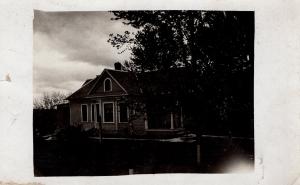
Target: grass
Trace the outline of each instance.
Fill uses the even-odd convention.
[[[34,172],[35,176],[96,176],[119,175],[128,175],[129,169],[133,169],[135,174],[162,173],[224,173],[222,165],[232,158],[244,158],[253,168],[254,158],[254,145],[253,140],[243,139],[236,139],[229,143],[227,139],[204,137],[201,142],[201,165],[196,165],[196,143],[177,143],[163,142],[151,140],[112,140],[106,139],[100,144],[96,139],[90,139],[71,141],[65,141],[53,140],[49,141],[41,140],[35,142],[34,147]]]

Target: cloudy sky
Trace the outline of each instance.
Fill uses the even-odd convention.
[[[113,68],[114,62],[118,61],[122,62],[129,57],[129,53],[118,54],[117,49],[112,47],[107,41],[110,33],[122,33],[127,30],[134,31],[130,26],[126,26],[120,21],[112,21],[113,14],[108,12],[51,12],[35,11],[33,24],[34,28],[33,45],[34,43],[34,55],[33,68],[34,74],[33,78],[34,94],[34,98],[38,98],[45,92],[56,92],[71,93],[78,89],[87,78],[92,78],[101,73],[104,68]]]

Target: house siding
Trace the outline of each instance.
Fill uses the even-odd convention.
[[[72,102],[71,100],[70,105],[70,125],[73,126],[79,125],[81,122],[81,103]]]
[[[104,133],[116,133],[129,134],[130,130],[128,122],[120,123],[118,103],[125,101],[123,100],[129,98],[126,90],[119,83],[111,74],[104,70],[102,74],[96,78],[92,85],[88,86],[84,86],[83,88],[88,87],[85,91],[81,90],[86,95],[76,96],[78,97],[70,100],[70,125],[75,126],[79,126],[86,130],[93,128],[99,128],[99,124],[92,120],[92,104],[100,104],[100,111],[102,131]],[[134,133],[141,135],[145,134],[145,119],[143,114],[134,120],[132,122]],[[113,103],[113,123],[108,123],[104,122],[104,111],[103,105],[106,103]],[[86,103],[88,110],[88,118],[86,122],[83,122],[81,116],[81,105]],[[104,91],[104,82],[108,77],[111,81],[112,88],[111,91]],[[124,78],[122,78],[122,82],[124,82]],[[124,73],[121,74],[124,76]]]

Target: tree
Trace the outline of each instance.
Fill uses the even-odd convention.
[[[198,111],[193,113],[193,117],[198,117],[205,121],[211,122],[211,118],[208,118],[207,110],[208,108],[217,115],[219,121],[226,122],[230,121],[229,115],[236,109],[249,105],[246,111],[253,112],[253,78],[254,42],[254,12],[249,12],[198,11],[114,11],[115,18],[112,20],[123,20],[125,24],[130,25],[138,29],[136,33],[132,33],[125,31],[123,35],[119,34],[115,35],[111,34],[108,41],[122,52],[130,49],[132,56],[129,61],[124,62],[127,69],[137,72],[142,75],[144,72],[159,71],[167,77],[171,77],[173,82],[178,85],[172,87],[167,87],[175,94],[189,105],[193,104],[203,106]],[[188,74],[185,78],[186,83],[181,83],[180,76],[169,75],[175,70],[184,68]],[[240,87],[237,86],[239,77],[246,79],[245,84]],[[146,93],[148,87],[146,84],[144,91]]]
[[[42,97],[40,98],[35,98],[33,104],[33,108],[36,109],[54,109],[55,106],[66,101],[65,98],[66,100],[67,95],[60,92],[53,92],[51,93],[44,93]]]
[[[227,66],[231,71],[243,68],[251,67],[253,59],[254,17],[252,12],[229,12],[207,11],[117,11],[113,12],[115,16],[114,20],[123,19],[124,23],[132,26],[138,29],[137,34],[126,32],[122,35],[119,34],[115,35],[111,34],[109,41],[111,44],[119,49],[129,49],[132,53],[132,58],[128,62],[135,66],[137,70],[151,70],[184,66],[191,67],[197,71],[203,71],[212,68],[216,68],[219,64],[222,68]]]

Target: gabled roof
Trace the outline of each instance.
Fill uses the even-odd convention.
[[[99,77],[98,75],[97,77],[83,84],[80,89],[79,89],[72,94],[68,97],[66,98],[67,100],[81,98],[87,96],[90,90],[94,85],[97,81],[97,80]]]
[[[68,100],[72,99],[83,98],[88,97],[92,91],[93,90],[103,74],[106,73],[123,89],[126,94],[136,94],[139,92],[138,89],[136,81],[137,81],[135,76],[133,73],[126,71],[115,70],[109,69],[104,69],[101,75],[97,75],[94,79],[89,79],[85,81],[81,88],[76,91],[68,97],[67,98]],[[107,93],[108,97],[111,93]],[[94,93],[93,96],[97,96]]]
[[[93,91],[94,88],[97,88],[97,84],[103,74],[107,73],[112,79],[115,82],[123,89],[124,93],[118,95],[138,95],[141,93],[140,88],[142,89],[144,93],[148,95],[189,96],[193,94],[197,95],[195,91],[195,84],[197,84],[196,90],[212,89],[206,87],[212,87],[212,85],[217,85],[224,84],[220,88],[228,86],[231,90],[239,87],[241,90],[247,88],[243,83],[246,81],[250,88],[250,90],[253,84],[253,71],[243,71],[238,73],[234,73],[227,77],[225,82],[225,78],[221,78],[216,76],[205,76],[200,73],[191,73],[191,70],[184,68],[173,68],[166,71],[153,71],[141,73],[137,73],[126,71],[108,69],[104,69],[102,73],[95,78],[87,81],[83,84],[83,86],[66,99],[73,99],[89,97],[104,96],[108,96],[113,95],[109,92],[106,92],[99,94],[99,92],[95,93]],[[223,82],[219,82],[217,83],[216,79],[223,79]]]
[[[119,85],[125,89],[128,94],[135,94],[139,93],[139,91],[137,83],[137,79],[136,75],[132,72],[116,70],[107,69],[107,71],[113,78],[115,80],[119,83]]]

